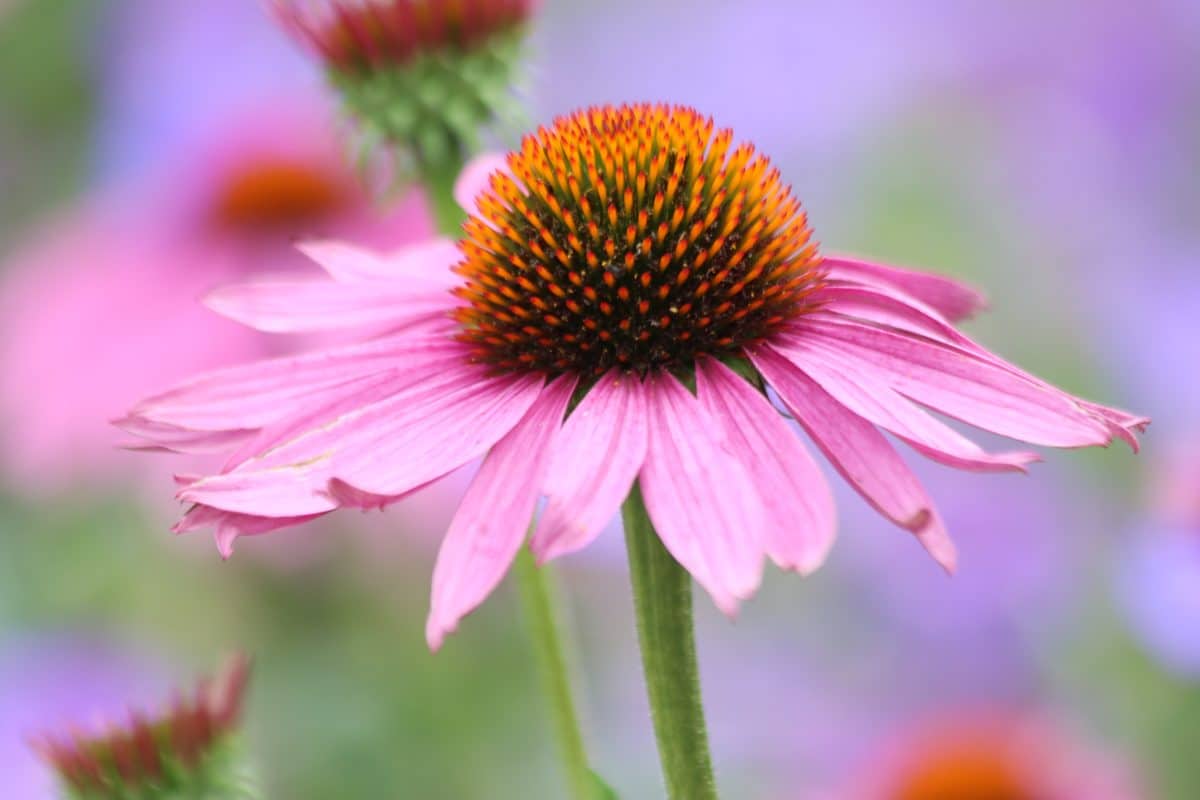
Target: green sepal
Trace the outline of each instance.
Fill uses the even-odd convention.
[[[360,146],[382,146],[390,161],[390,169],[397,180],[414,180],[423,174],[441,172],[450,164],[461,164],[480,149],[483,131],[494,128],[517,130],[525,121],[516,93],[525,37],[524,26],[516,26],[463,49],[452,45],[414,56],[402,64],[384,67],[333,69],[329,78],[341,96],[345,110],[361,129]]]
[[[258,782],[245,755],[240,736],[228,736],[217,742],[193,765],[185,764],[162,738],[169,734],[156,731],[157,749],[160,769],[156,777],[131,780],[122,777],[110,755],[97,750],[92,750],[104,766],[102,773],[103,779],[95,785],[80,787],[64,782],[60,794],[66,800],[259,800],[263,796],[258,788]]]

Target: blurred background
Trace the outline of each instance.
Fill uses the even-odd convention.
[[[535,21],[528,98],[535,122],[592,103],[659,99],[692,104],[772,156],[805,204],[824,248],[952,273],[983,288],[993,307],[967,329],[992,348],[1073,392],[1154,418],[1143,452],[1054,452],[1027,477],[968,475],[917,463],[962,550],[960,575],[948,580],[911,540],[841,491],[841,535],[827,566],[808,580],[775,572],[734,624],[698,601],[699,646],[719,779],[727,798],[849,798],[858,779],[922,760],[930,768],[965,740],[992,754],[1031,739],[1068,798],[1200,798],[1200,209],[1200,5],[1192,0],[895,1],[547,0]],[[239,647],[257,658],[248,729],[268,797],[551,798],[563,792],[515,599],[507,585],[434,657],[422,640],[433,554],[464,480],[456,475],[383,515],[341,515],[329,523],[245,540],[225,563],[205,534],[170,535],[172,458],[125,453],[107,421],[143,393],[197,370],[276,352],[280,344],[216,320],[195,302],[205,290],[254,272],[299,268],[287,244],[300,230],[395,245],[432,229],[420,195],[403,193],[383,211],[357,186],[321,74],[252,2],[9,0],[0,5],[0,796],[50,798],[49,778],[24,745],[26,735],[149,705]],[[621,538],[616,530],[560,569],[579,650],[579,688],[597,769],[627,799],[659,796],[658,769],[640,676]],[[287,214],[238,199],[281,159],[303,164],[324,194]]]

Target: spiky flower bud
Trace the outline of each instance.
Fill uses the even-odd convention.
[[[385,142],[400,159],[399,168],[429,173],[457,167],[468,154],[478,149],[480,131],[493,121],[519,121],[513,92],[521,60],[525,24],[536,0],[270,0],[276,15],[287,30],[322,59],[349,112],[361,126],[365,143]]]
[[[66,735],[46,734],[33,741],[33,748],[58,772],[66,797],[77,800],[251,800],[257,796],[238,746],[238,730],[250,665],[244,656],[233,657],[216,680],[201,680],[190,695],[177,694],[166,711],[155,716],[134,711],[125,725],[111,725],[103,735],[89,735],[75,730]]]

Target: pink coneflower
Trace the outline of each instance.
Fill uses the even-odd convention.
[[[1037,456],[1028,452],[990,453],[922,409],[922,405],[995,433],[1045,446],[1078,447],[1129,441],[1146,420],[1076,399],[989,353],[950,324],[981,306],[979,295],[943,277],[818,253],[800,205],[764,156],[687,107],[638,105],[584,110],[526,138],[517,152],[467,168],[459,197],[472,214],[458,248],[445,241],[383,258],[343,244],[312,244],[305,251],[329,271],[332,281],[249,285],[217,292],[209,304],[234,319],[265,330],[391,329],[354,344],[203,375],[138,405],[122,425],[169,447],[229,446],[233,451],[222,473],[183,480],[184,530],[215,524],[225,554],[236,536],[275,529],[347,506],[381,507],[473,459],[487,455],[450,526],[435,568],[427,638],[434,649],[496,586],[520,547],[540,496],[549,499],[530,544],[541,561],[583,548],[601,531],[637,482],[661,542],[728,614],[757,589],[765,556],[784,568],[807,572],[821,564],[835,533],[835,508],[821,471],[772,399],[786,408],[845,479],[879,512],[914,535],[946,569],[954,568],[954,549],[931,501],[879,428],[889,431],[927,457],[963,470],[1020,471]]]
[[[1001,711],[959,711],[906,727],[862,765],[856,778],[832,797],[854,800],[1098,800],[1137,800],[1144,797],[1121,760],[1099,753],[1068,736],[1058,726],[1039,716]]]
[[[268,0],[283,28],[322,61],[347,110],[363,126],[365,144],[385,140],[401,157],[401,166],[421,173],[426,179],[457,167],[478,144],[480,130],[494,121],[511,121],[521,116],[513,100],[521,66],[525,26],[537,5],[536,0]]]
[[[46,735],[32,742],[35,749],[53,767],[69,790],[85,797],[166,796],[171,792],[206,797],[210,792],[223,797],[248,796],[248,776],[229,744],[238,731],[250,669],[248,659],[239,656],[232,658],[216,681],[201,681],[190,695],[177,696],[167,711],[152,717],[133,711],[126,726],[114,726],[103,735],[92,736],[79,733]]]
[[[195,299],[214,288],[265,271],[300,276],[317,270],[292,247],[298,236],[342,236],[386,248],[426,238],[432,225],[421,194],[413,193],[389,211],[379,211],[344,160],[344,148],[321,103],[288,97],[262,101],[205,129],[153,172],[94,193],[77,207],[48,220],[41,231],[7,257],[0,288],[0,448],[6,478],[32,490],[56,490],[73,481],[112,477],[114,466],[127,466],[113,446],[116,439],[102,421],[124,411],[139,395],[234,359],[252,359],[282,353],[279,343],[203,312]]]

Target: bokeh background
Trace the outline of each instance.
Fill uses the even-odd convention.
[[[876,773],[932,726],[1015,718],[1052,732],[1043,748],[1056,764],[1079,761],[1100,787],[1063,797],[1200,798],[1200,267],[1200,5],[1192,0],[837,1],[747,0],[547,0],[534,25],[529,104],[534,121],[599,101],[666,100],[696,105],[773,157],[806,205],[824,247],[947,272],[981,286],[993,308],[967,327],[989,346],[1074,392],[1154,417],[1143,452],[1054,452],[1027,477],[966,475],[918,464],[963,551],[960,575],[946,579],[912,541],[841,492],[841,537],[826,567],[808,580],[774,572],[735,624],[699,601],[699,645],[720,782],[728,798],[846,798],[856,776]],[[460,475],[384,515],[343,515],[330,524],[247,540],[223,563],[205,533],[171,536],[171,459],[125,453],[105,421],[142,392],[196,368],[254,358],[280,345],[222,327],[195,303],[203,290],[261,269],[293,269],[285,226],[228,209],[229,182],[279,153],[303,152],[338,190],[336,212],[314,217],[313,228],[401,242],[429,230],[420,196],[409,192],[378,213],[339,170],[338,126],[319,73],[249,0],[34,0],[0,3],[0,674],[0,797],[49,798],[48,777],[23,744],[26,735],[150,703],[239,647],[258,660],[248,722],[255,757],[270,797],[553,798],[561,786],[514,594],[506,586],[434,657],[421,636],[435,546],[463,483]],[[564,594],[576,632],[580,694],[598,769],[625,798],[658,797],[658,769],[640,678],[620,535],[613,529],[598,546],[561,564]]]

